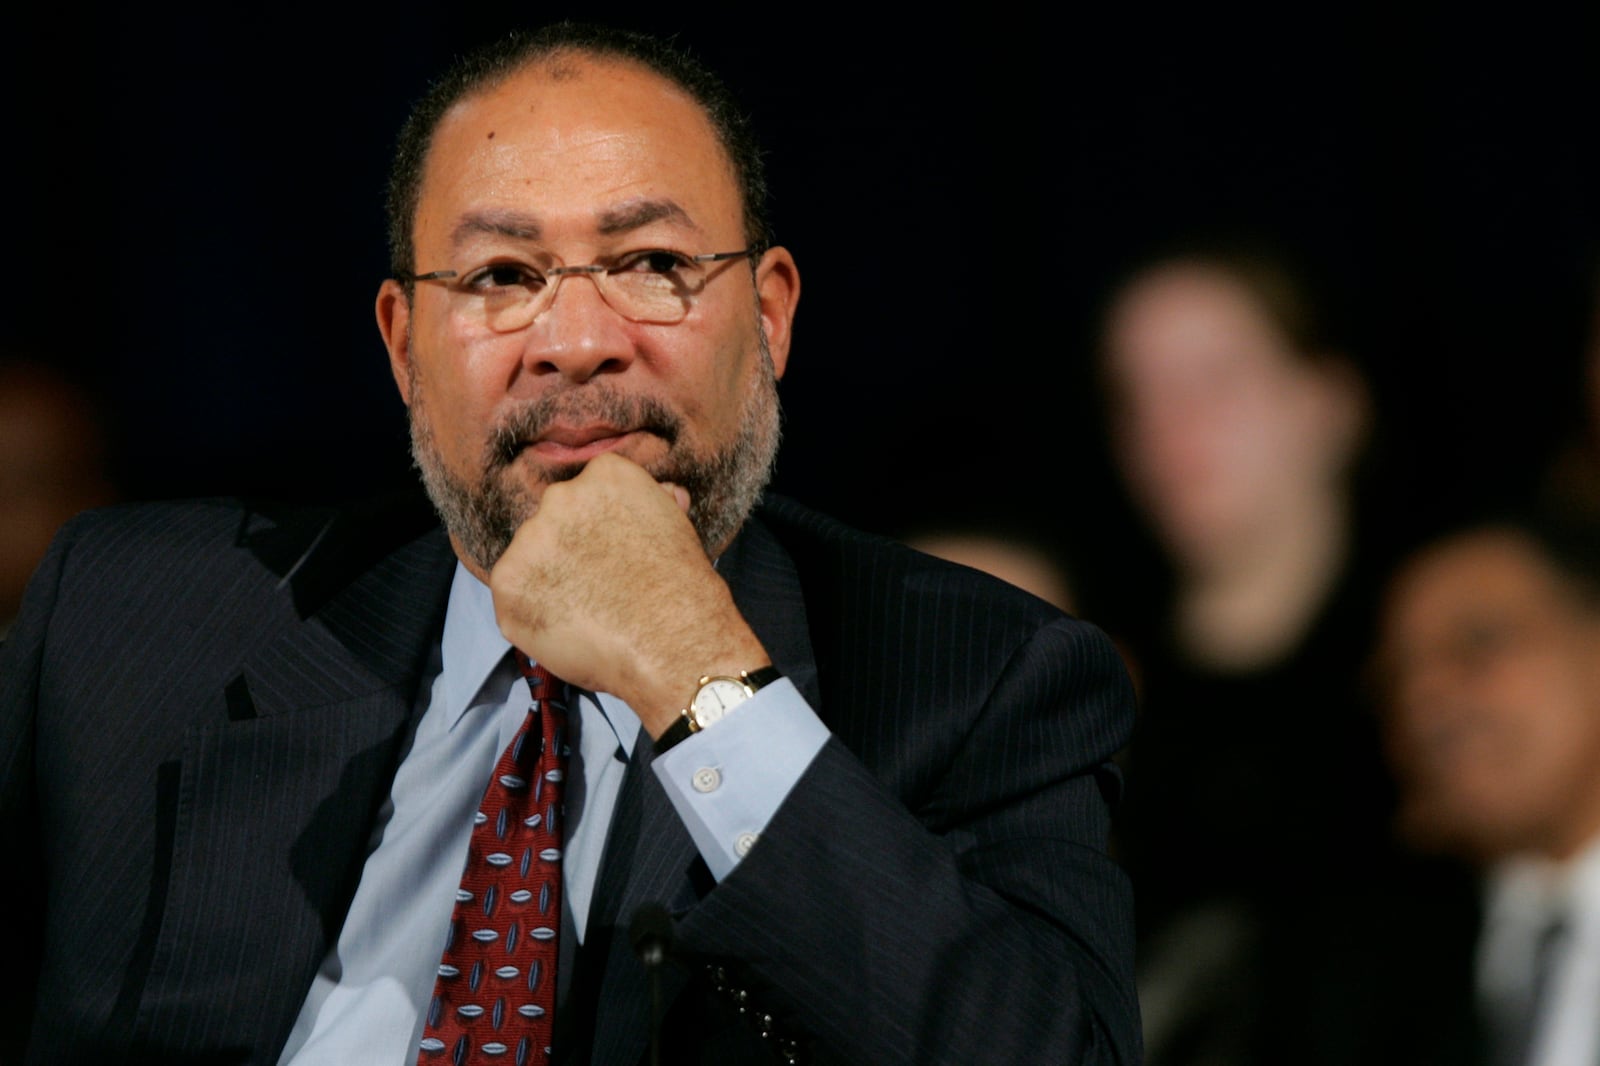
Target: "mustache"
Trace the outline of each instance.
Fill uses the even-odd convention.
[[[543,435],[551,425],[561,421],[599,422],[624,431],[643,431],[663,439],[669,446],[675,444],[682,431],[682,418],[655,397],[623,394],[606,387],[584,386],[543,395],[535,400],[527,401],[505,412],[492,430],[486,445],[486,472],[491,473],[509,466],[527,444]]]

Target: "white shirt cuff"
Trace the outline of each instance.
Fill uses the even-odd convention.
[[[720,882],[758,841],[768,822],[828,739],[830,733],[788,678],[783,678],[764,687],[711,728],[692,734],[652,761],[652,767],[714,877]]]

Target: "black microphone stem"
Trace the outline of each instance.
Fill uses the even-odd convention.
[[[640,906],[633,916],[630,926],[630,939],[636,953],[647,971],[650,991],[650,1066],[660,1066],[660,1030],[662,1018],[660,967],[673,944],[675,935],[671,917],[665,908],[657,903],[647,903]]]

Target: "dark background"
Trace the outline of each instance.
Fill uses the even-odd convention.
[[[1249,227],[1271,233],[1319,269],[1351,353],[1370,374],[1379,406],[1379,507],[1412,514],[1524,487],[1576,426],[1597,248],[1596,50],[1590,26],[1525,9],[1493,15],[1232,16],[1139,6],[1118,14],[978,17],[895,26],[861,20],[866,8],[637,14],[614,5],[591,10],[641,28],[674,33],[735,84],[769,148],[777,232],[802,264],[804,295],[784,397],[789,421],[777,486],[862,526],[894,532],[936,514],[1041,517],[1087,555],[1119,544],[1117,501],[1102,449],[1089,365],[1097,303],[1120,264],[1152,242],[1193,227]],[[351,16],[273,7],[179,15],[143,7],[104,21],[67,5],[8,16],[9,246],[5,262],[5,340],[80,370],[109,402],[119,484],[133,497],[242,493],[325,501],[385,489],[410,479],[403,420],[370,308],[386,268],[381,199],[390,142],[410,101],[449,55],[512,24],[440,4],[389,7]]]

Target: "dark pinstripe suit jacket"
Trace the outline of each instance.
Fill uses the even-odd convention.
[[[662,1062],[770,1062],[784,1045],[817,1063],[1137,1061],[1140,1041],[1131,975],[1132,915],[1124,877],[1106,856],[1107,812],[1118,782],[1109,760],[1131,728],[1132,695],[1117,655],[1101,633],[991,579],[859,533],[775,497],[720,563],[750,624],[832,730],[832,738],[737,871],[715,887],[651,773],[628,773],[558,1040],[568,1060],[631,1066],[648,1056],[648,985],[626,936],[636,906],[658,900],[677,915],[677,954],[664,968]],[[423,660],[439,629],[454,556],[426,516],[288,511],[204,502],[119,508],[80,517],[59,536],[0,658],[0,823],[10,882],[45,919],[14,926],[6,961],[36,1002],[13,1002],[1,1043],[26,1038],[31,1062],[273,1063],[353,894],[373,822],[404,743]]]

